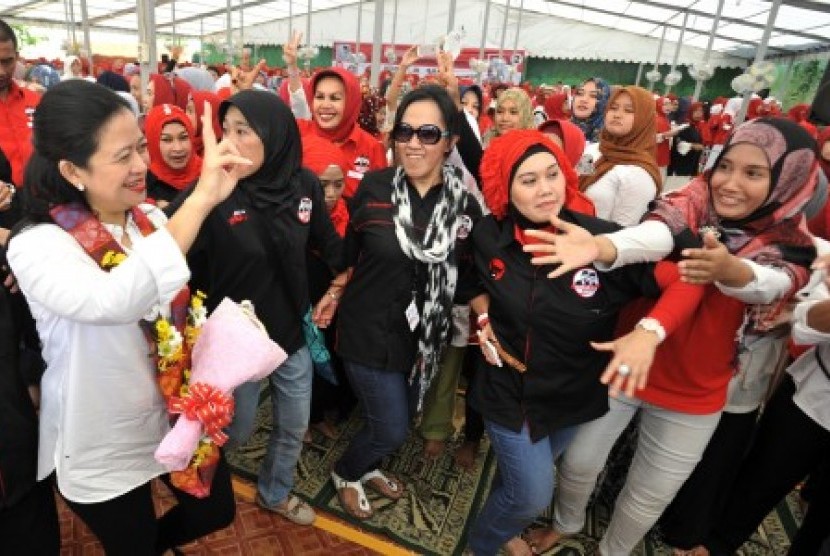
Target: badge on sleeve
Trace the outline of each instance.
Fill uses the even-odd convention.
[[[298,211],[298,219],[304,224],[309,223],[311,217],[312,205],[312,200],[307,197],[303,197],[300,201]]]
[[[457,239],[463,240],[467,238],[472,230],[473,226],[472,220],[467,214],[463,214],[458,216],[459,223],[457,233]]]

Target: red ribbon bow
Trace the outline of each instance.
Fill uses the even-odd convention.
[[[232,397],[223,393],[217,388],[211,385],[198,382],[190,385],[187,395],[180,397],[171,396],[168,402],[168,408],[171,414],[181,414],[187,419],[200,421],[204,427],[204,433],[211,438],[216,445],[221,446],[227,442],[228,436],[221,430],[231,423],[234,411],[234,401]]]

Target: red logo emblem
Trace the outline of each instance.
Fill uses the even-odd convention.
[[[490,261],[489,265],[489,269],[491,277],[495,280],[501,280],[505,272],[506,268],[504,263],[501,259],[495,258]]]
[[[228,220],[229,224],[232,226],[239,224],[247,220],[248,218],[246,211],[243,209],[234,210],[232,216]]]

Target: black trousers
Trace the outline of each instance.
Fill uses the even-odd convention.
[[[664,512],[659,522],[661,532],[665,543],[673,547],[688,550],[704,543],[710,532],[715,520],[722,511],[740,467],[753,438],[759,411],[747,413],[723,413],[716,429],[700,461],[671,503]]]
[[[52,556],[60,553],[60,532],[54,493],[51,479],[46,479],[35,484],[25,497],[9,508],[0,511],[0,553],[14,555]]]
[[[482,363],[483,357],[479,346],[470,344],[465,351],[462,366],[462,375],[467,379],[467,393],[465,397],[465,411],[464,438],[466,442],[480,442],[484,434],[485,427],[483,419],[480,413],[473,408],[470,402],[470,394],[472,390],[474,381],[479,367]]]
[[[825,540],[830,540],[830,457],[826,456],[816,469],[812,470],[808,483],[812,486],[808,501],[809,505],[805,518],[795,538],[788,553],[791,556],[795,556],[819,554]],[[830,542],[826,546],[830,552]]]
[[[133,555],[140,556],[162,554],[167,550],[183,545],[231,524],[235,515],[235,504],[228,466],[221,456],[212,484],[210,496],[200,499],[172,487],[168,475],[161,477],[175,496],[178,503],[160,517],[156,517],[153,503],[150,481],[114,499],[99,503],[83,504],[67,500],[67,504],[84,522],[98,538],[108,556]]]
[[[792,378],[788,374],[767,406],[761,418],[756,438],[747,456],[741,466],[732,491],[719,518],[715,522],[714,530],[705,544],[713,556],[731,555],[748,539],[768,513],[802,480],[817,467],[830,452],[830,432],[811,419],[798,408],[792,400],[795,388]]]

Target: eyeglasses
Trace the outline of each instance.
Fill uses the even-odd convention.
[[[399,123],[392,129],[391,136],[394,141],[400,143],[406,143],[410,141],[414,135],[417,135],[419,142],[424,145],[436,145],[442,138],[450,136],[450,132],[441,130],[438,126],[430,124],[423,125],[418,128],[414,128],[410,125],[405,123]]]

